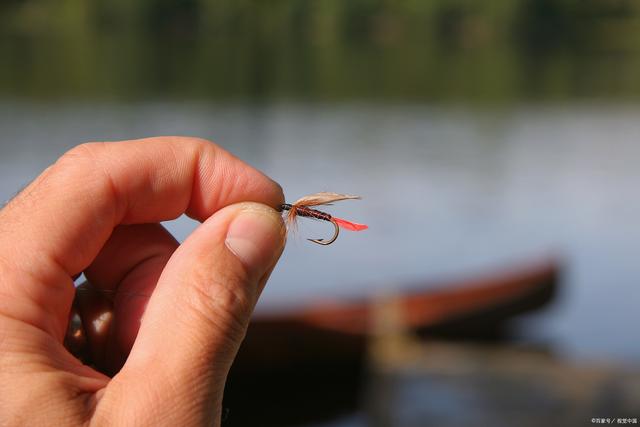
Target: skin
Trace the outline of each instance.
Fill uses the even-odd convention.
[[[284,202],[281,186],[214,144],[194,138],[168,137],[110,143],[86,143],[67,152],[0,211],[0,420],[7,425],[219,425],[223,390],[227,374],[242,340],[257,299],[284,246],[285,234],[280,216],[273,208]],[[84,365],[62,345],[75,292],[73,278],[83,271],[93,289],[112,291],[110,300],[94,297],[101,293],[79,293],[79,311],[87,328],[88,348],[94,366]],[[202,223],[180,246],[158,222],[173,219],[184,213]]]

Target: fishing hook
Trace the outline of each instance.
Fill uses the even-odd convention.
[[[329,245],[335,241],[338,237],[339,233],[339,227],[337,223],[333,220],[329,220],[334,226],[335,229],[334,234],[331,239],[325,241],[324,239],[306,239],[314,243],[316,243],[322,245]]]

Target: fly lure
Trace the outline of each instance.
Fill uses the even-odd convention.
[[[352,231],[359,231],[367,229],[367,225],[355,223],[339,218],[333,216],[329,214],[312,208],[316,206],[330,205],[334,202],[353,199],[360,199],[359,196],[326,192],[321,192],[303,197],[291,204],[287,203],[283,204],[279,207],[281,211],[288,211],[286,215],[287,225],[294,225],[297,217],[306,217],[333,223],[334,229],[334,235],[329,239],[307,239],[310,241],[322,245],[328,245],[334,242],[338,238],[340,227]]]

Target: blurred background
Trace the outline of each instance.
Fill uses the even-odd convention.
[[[489,419],[493,425],[522,425],[527,418],[564,416],[562,425],[585,425],[595,417],[640,417],[639,382],[620,383],[620,378],[634,378],[640,358],[640,342],[633,332],[639,320],[640,280],[640,201],[633,193],[640,185],[640,5],[631,0],[434,0],[430,1],[180,0],[4,0],[0,5],[0,199],[8,200],[68,148],[89,140],[115,140],[167,134],[191,135],[211,139],[280,182],[289,202],[311,192],[330,191],[363,195],[363,201],[338,203],[329,212],[371,226],[365,233],[343,233],[334,245],[323,248],[304,239],[330,234],[332,228],[302,220],[298,235],[293,235],[257,310],[265,318],[299,314],[328,302],[387,301],[411,293],[427,294],[477,287],[476,278],[491,277],[487,287],[545,260],[553,265],[553,292],[547,292],[544,310],[515,317],[509,312],[507,339],[479,343],[463,332],[453,341],[439,334],[435,351],[397,324],[360,349],[357,378],[318,376],[313,364],[336,349],[324,347],[316,351],[318,360],[297,371],[304,381],[288,387],[299,397],[321,389],[324,393],[312,402],[295,404],[279,390],[259,425],[283,425],[293,405],[304,409],[304,417],[294,418],[290,425],[308,426],[421,425],[465,425]],[[252,411],[253,374],[239,381],[239,403],[228,404],[227,424]],[[514,349],[546,354],[537,371],[500,371],[502,365],[536,356],[507,353]],[[197,224],[182,218],[166,225],[182,241]],[[385,343],[412,348],[410,360],[375,350]],[[325,401],[335,394],[346,404],[334,413]],[[473,365],[488,378],[477,380],[477,370],[457,372],[456,368]],[[286,338],[292,322],[269,332]],[[523,395],[523,400],[508,406],[505,398]],[[549,372],[571,372],[571,378],[553,376]],[[549,380],[532,388],[533,378]],[[329,378],[334,381],[319,388],[317,382]],[[555,386],[572,383],[562,394]],[[483,393],[493,384],[501,392]],[[591,391],[576,398],[575,389]]]

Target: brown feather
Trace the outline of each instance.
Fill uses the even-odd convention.
[[[288,228],[295,231],[296,229],[297,222],[296,221],[297,215],[297,211],[296,206],[292,206],[290,210],[287,213],[286,217],[286,221],[285,221]]]
[[[334,193],[330,192],[321,192],[305,196],[299,199],[293,203],[293,207],[298,206],[314,206],[327,205],[337,201],[353,199],[360,199],[360,196]],[[291,209],[290,214],[291,212],[295,209]]]

